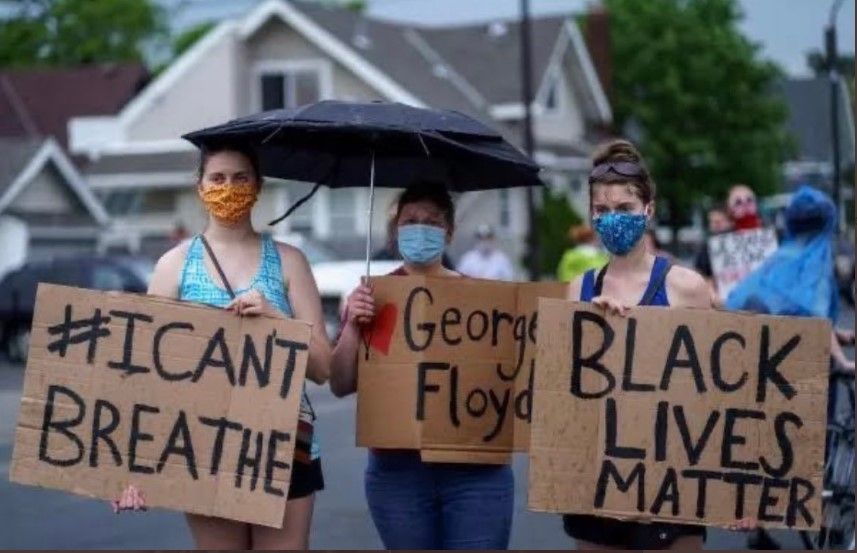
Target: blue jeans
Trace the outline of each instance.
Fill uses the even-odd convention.
[[[422,462],[417,452],[397,452],[379,453],[370,451],[365,483],[367,499],[373,520],[386,549],[507,549],[512,519],[514,496],[514,478],[510,465],[439,464]]]

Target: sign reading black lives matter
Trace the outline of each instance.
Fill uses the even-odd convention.
[[[517,283],[458,278],[438,278],[392,276],[371,279],[378,310],[373,325],[365,330],[358,357],[357,444],[365,447],[418,449],[425,462],[509,463],[512,452],[528,449],[537,322],[536,312],[538,296],[566,297],[567,285],[559,282]]]
[[[294,440],[310,340],[310,326],[304,322],[270,317],[238,317],[224,310],[146,296],[101,292],[43,284],[39,286],[26,374],[10,474],[11,481],[53,488],[105,499],[115,499],[132,482],[143,490],[147,504],[281,528],[291,473]]]
[[[819,319],[776,317],[714,311],[644,307],[632,309],[627,318],[609,316],[589,305],[541,298],[530,451],[529,508],[539,511],[589,514],[623,519],[662,520],[724,527],[743,517],[755,517],[763,527],[819,528],[825,439],[830,322]]]
[[[773,228],[750,229],[711,236],[708,241],[709,254],[713,273],[721,300],[725,301],[734,287],[749,274],[758,267],[771,255],[775,252],[778,246],[776,234]]]

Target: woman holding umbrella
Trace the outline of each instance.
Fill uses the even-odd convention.
[[[417,450],[370,450],[365,485],[371,515],[385,547],[390,549],[507,549],[512,519],[514,486],[511,468],[507,465],[440,464],[422,462]],[[399,198],[394,219],[397,246],[405,263],[393,275],[420,275],[458,279],[461,275],[443,267],[442,256],[454,233],[454,204],[448,192],[440,185],[430,182],[420,182],[408,188]],[[349,295],[343,317],[343,329],[333,352],[330,383],[333,393],[340,397],[357,392],[357,357],[361,325],[371,322],[376,308],[370,285],[360,285]]]
[[[313,331],[306,377],[317,383],[324,383],[328,377],[331,353],[317,287],[304,255],[294,247],[274,242],[270,236],[257,233],[251,225],[251,211],[263,184],[256,156],[248,150],[234,147],[202,147],[197,187],[201,201],[210,215],[206,231],[165,253],[157,264],[148,290],[149,294],[218,306],[241,316],[267,315],[293,317],[313,323]],[[187,513],[187,519],[197,549],[307,549],[315,492],[324,488],[316,436],[312,435],[313,413],[305,393],[302,399],[292,472],[283,528],[277,529]],[[141,510],[145,505],[142,491],[130,485],[113,505],[115,513],[126,509]]]
[[[655,184],[636,148],[627,140],[613,140],[599,146],[593,156],[593,167],[589,177],[591,222],[603,245],[611,253],[608,264],[598,272],[591,270],[571,282],[568,299],[590,302],[614,314],[624,316],[632,305],[705,308],[711,308],[709,289],[702,277],[690,269],[671,265],[668,259],[651,253],[643,239],[648,223],[654,216]],[[579,549],[625,548],[632,549],[701,549],[705,534],[704,526],[656,522],[650,524],[617,520],[589,515],[565,515],[563,519],[566,532],[575,539]],[[744,519],[736,523],[734,529],[747,529],[755,525],[752,519]]]

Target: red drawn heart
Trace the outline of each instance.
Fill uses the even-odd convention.
[[[372,324],[363,328],[362,333],[363,341],[370,347],[388,356],[392,337],[395,327],[397,319],[397,308],[395,304],[391,303],[386,303],[378,312],[374,319]]]

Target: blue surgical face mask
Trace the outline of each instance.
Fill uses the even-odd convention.
[[[446,243],[446,232],[444,228],[432,225],[416,224],[409,224],[398,227],[398,249],[405,261],[415,265],[428,265],[442,257]]]
[[[647,219],[644,214],[621,213],[608,213],[593,219],[593,227],[598,234],[605,248],[612,254],[621,256],[629,253],[645,234]]]

